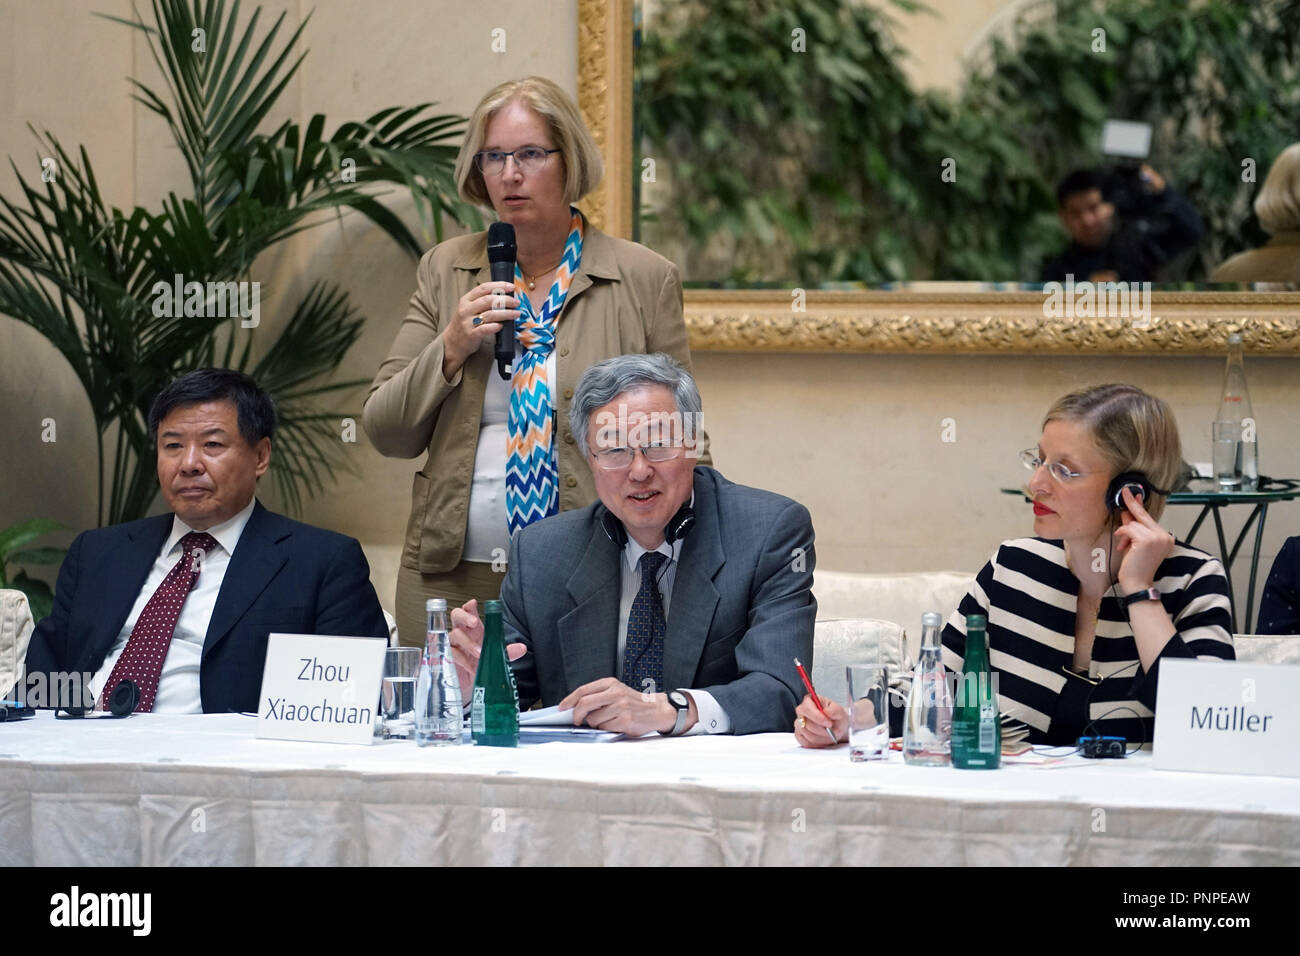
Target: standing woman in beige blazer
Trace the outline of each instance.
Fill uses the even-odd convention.
[[[499,594],[511,531],[560,510],[583,507],[596,499],[593,478],[566,425],[574,386],[588,365],[619,354],[665,352],[690,368],[679,272],[672,263],[641,245],[602,234],[572,205],[598,185],[604,173],[600,154],[574,103],[556,84],[538,76],[494,87],[475,108],[454,171],[462,198],[492,207],[498,219],[516,228],[517,265],[514,285],[490,282],[485,231],[444,241],[423,256],[417,270],[417,288],[389,354],[373,382],[363,412],[364,427],[374,446],[387,457],[413,458],[427,452],[423,468],[414,475],[411,511],[397,580],[396,613],[402,644],[423,645],[426,598],[445,597],[450,607]],[[505,319],[516,319],[516,358],[510,380],[502,379],[493,360],[494,336]]]

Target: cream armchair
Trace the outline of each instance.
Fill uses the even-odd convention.
[[[901,655],[906,661],[915,661],[919,649],[921,616],[928,611],[938,612],[946,622],[973,582],[974,573],[946,571],[887,574],[869,574],[816,569],[814,575],[813,592],[818,604],[818,622],[852,619],[893,621],[907,636]]]
[[[974,574],[952,571],[876,574],[817,570],[814,574],[813,591],[818,603],[818,618],[815,626],[812,680],[819,694],[843,704],[847,699],[846,664],[879,661],[888,669],[892,694],[901,705],[919,649],[921,615],[935,610],[946,620],[956,608],[973,580]]]
[[[815,623],[814,644],[814,665],[810,677],[819,695],[843,704],[848,700],[846,665],[879,662],[887,669],[891,687],[898,689],[904,679],[910,677],[911,662],[904,657],[906,638],[904,629],[894,622],[869,619],[820,620]]]
[[[0,696],[7,696],[22,674],[27,648],[35,626],[26,594],[15,589],[2,589],[0,593]]]
[[[1300,666],[1300,635],[1255,635],[1235,634],[1233,638],[1234,648],[1237,660],[1255,663]]]

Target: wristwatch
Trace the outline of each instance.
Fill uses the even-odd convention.
[[[1138,591],[1132,594],[1119,597],[1118,601],[1121,608],[1126,609],[1133,605],[1147,600],[1160,601],[1161,597],[1160,592],[1153,587]]]
[[[665,694],[669,704],[674,707],[677,713],[675,724],[671,731],[666,732],[660,731],[664,736],[677,736],[682,733],[689,715],[690,702],[688,697],[678,689]]]

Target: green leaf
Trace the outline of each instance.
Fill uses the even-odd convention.
[[[332,136],[325,116],[313,115],[303,127],[290,119],[269,132],[261,129],[306,54],[300,45],[309,17],[289,32],[281,15],[264,29],[259,8],[242,17],[239,4],[212,0],[152,0],[149,18],[104,17],[140,32],[162,80],[152,87],[133,79],[130,96],[165,121],[190,174],[191,191],[164,199],[160,209],[117,209],[104,200],[86,150],[65,150],[53,134],[33,129],[38,151],[31,166],[10,160],[18,190],[0,198],[0,311],[32,326],[59,350],[82,384],[95,425],[101,479],[97,518],[102,525],[144,516],[157,494],[154,454],[144,418],[155,395],[179,373],[209,365],[253,366],[251,337],[228,317],[159,309],[155,287],[170,288],[176,274],[191,282],[244,282],[256,257],[287,237],[327,221],[327,212],[360,213],[410,255],[419,255],[431,236],[442,237],[445,218],[481,229],[481,214],[458,198],[452,170],[465,118],[430,113],[431,103],[382,109],[365,119],[339,122]],[[305,441],[303,464],[295,471],[286,461],[276,477],[317,494],[331,481],[333,465],[347,460],[311,437],[319,424],[315,402],[342,384],[331,379],[365,320],[344,301],[321,294],[279,341],[258,335],[263,383],[282,404],[283,447]],[[379,183],[413,197],[424,242],[384,203]],[[40,158],[54,157],[60,170],[52,183],[39,182]],[[191,51],[191,31],[198,26],[207,32],[207,53]],[[317,342],[303,326],[315,317],[326,323],[325,337]],[[356,182],[341,181],[341,158],[356,160]],[[273,299],[264,296],[264,313],[275,309]]]
[[[11,587],[26,594],[34,622],[38,623],[52,612],[53,602],[53,594],[48,584],[41,580],[32,578],[24,572],[20,572],[11,583]]]
[[[64,528],[60,523],[47,519],[33,519],[28,521],[12,526],[0,532],[0,562],[17,559],[12,557],[12,552],[40,536]]]
[[[7,562],[18,564],[56,565],[61,563],[66,553],[66,549],[54,547],[44,547],[11,553],[4,558]]]

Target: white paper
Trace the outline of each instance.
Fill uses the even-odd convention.
[[[521,726],[519,740],[521,744],[529,743],[564,742],[577,743],[608,742],[625,738],[625,734],[609,731],[604,731],[597,728],[564,726],[535,726],[527,727]]]
[[[556,705],[522,712],[519,719],[520,726],[555,727],[572,727],[572,708],[561,711]]]

